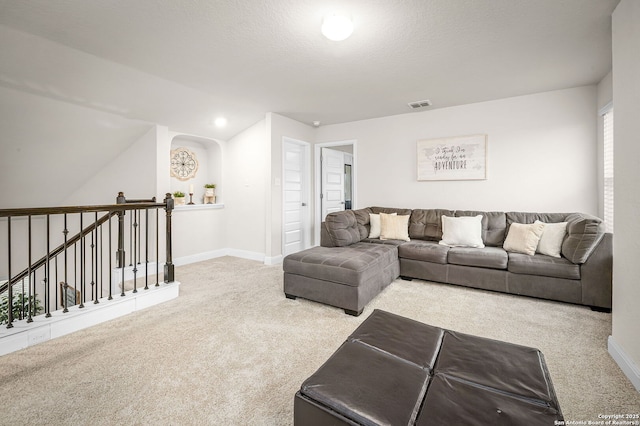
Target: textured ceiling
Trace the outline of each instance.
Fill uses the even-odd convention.
[[[265,116],[265,112],[275,112],[309,124],[316,120],[329,124],[411,112],[406,103],[429,98],[437,108],[597,83],[611,68],[611,14],[619,0],[247,0],[0,0],[0,25],[35,36],[27,43],[34,52],[0,43],[0,84],[105,109],[126,117],[168,125],[173,129],[227,139]],[[342,43],[326,40],[319,31],[323,16],[338,9],[352,15],[355,28],[353,35]],[[209,124],[213,115],[226,115],[229,119],[228,128],[220,131]],[[67,59],[69,48],[52,55],[57,48],[41,38],[84,52]]]

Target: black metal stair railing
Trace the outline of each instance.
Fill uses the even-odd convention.
[[[175,278],[172,257],[171,217],[174,204],[171,194],[167,194],[162,203],[157,203],[155,198],[149,199],[127,200],[121,191],[113,205],[50,207],[0,210],[0,277],[6,275],[6,281],[0,286],[1,310],[7,309],[0,319],[11,329],[15,320],[33,321],[33,317],[43,312],[49,318],[52,311],[62,310],[65,314],[73,304],[82,309],[89,302],[96,304],[104,297],[111,300],[118,285],[121,296],[125,296],[125,282],[131,282],[133,293],[138,292],[139,273],[144,272],[144,289],[149,289],[149,279],[155,276],[155,285],[159,287],[160,247],[163,239],[160,235],[160,209],[165,210],[165,238],[164,283],[173,282]],[[150,270],[149,265],[155,263],[155,271]],[[78,229],[74,235],[69,236],[73,228]],[[16,274],[11,273],[15,269],[22,269]],[[129,264],[127,268],[127,253]]]

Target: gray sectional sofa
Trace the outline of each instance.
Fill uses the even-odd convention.
[[[585,305],[595,310],[610,312],[612,288],[612,234],[605,232],[603,222],[594,216],[578,213],[540,213],[457,211],[441,209],[406,209],[372,207],[329,214],[322,226],[320,246],[286,256],[283,262],[285,296],[291,299],[299,297],[342,308],[349,314],[358,316],[369,302],[399,276],[405,279],[418,279]],[[507,251],[502,247],[512,223],[531,224],[537,220],[547,223],[567,222],[566,235],[562,241],[560,258],[539,254],[530,255]],[[482,215],[482,234],[483,248],[455,247],[439,244],[442,237],[442,216],[458,217]],[[409,216],[408,231],[409,241],[369,238],[371,214],[383,213]]]

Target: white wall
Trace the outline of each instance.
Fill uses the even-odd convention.
[[[358,168],[357,172],[358,208],[374,205],[413,208],[437,208],[512,211],[565,212],[578,211],[597,215],[596,86],[582,87],[422,112],[319,127],[316,142],[325,142],[354,139],[358,141]],[[465,135],[488,134],[487,180],[478,181],[443,181],[417,182],[416,177],[416,140]]]
[[[638,160],[640,156],[640,53],[640,3],[636,0],[622,0],[613,13],[613,87],[614,111],[614,221],[617,232],[614,237],[613,331],[611,340],[615,345],[610,350],[627,375],[633,380],[636,387],[640,390],[640,265],[637,258],[640,254],[640,222],[637,215],[640,210],[640,192],[638,188],[640,181],[640,169]]]
[[[127,199],[150,199],[156,195],[156,166],[157,130],[156,126],[152,126],[145,134],[100,170],[94,170],[89,179],[80,181],[80,187],[76,190],[62,202],[66,205],[115,204],[118,192],[124,192]]]
[[[134,120],[129,120],[110,113],[22,91],[0,87],[0,127],[2,134],[0,145],[0,192],[9,196],[0,197],[0,208],[52,206],[62,205],[65,200],[124,150],[148,132],[152,125]],[[104,194],[111,201],[115,200],[116,193]]]
[[[262,120],[225,143],[224,160],[225,165],[223,175],[225,190],[226,230],[227,247],[233,249],[247,252],[265,254],[266,248],[267,222],[266,224],[267,185],[268,181],[267,170],[269,154],[269,146],[265,120]]]
[[[173,244],[172,248],[173,262],[181,264],[202,260],[223,255],[220,251],[227,248],[227,212],[223,209],[199,209],[179,208],[172,211],[172,236]],[[164,248],[164,241],[160,246]]]
[[[282,186],[276,183],[282,181],[282,150],[283,138],[285,137],[312,144],[315,137],[315,128],[275,113],[268,113],[266,118],[267,126],[267,136],[270,141],[270,160],[268,174],[268,188],[267,223],[271,224],[267,237],[266,257],[276,260],[282,255]],[[312,177],[313,171],[312,157],[310,159],[309,169]],[[312,213],[315,208],[313,202],[308,206]]]

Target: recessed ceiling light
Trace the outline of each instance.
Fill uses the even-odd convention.
[[[227,123],[227,119],[224,117],[219,117],[214,120],[215,127],[225,127]]]
[[[332,15],[325,17],[321,29],[322,34],[329,39],[335,41],[342,41],[349,37],[353,31],[353,24],[350,18],[344,15],[332,14]]]

